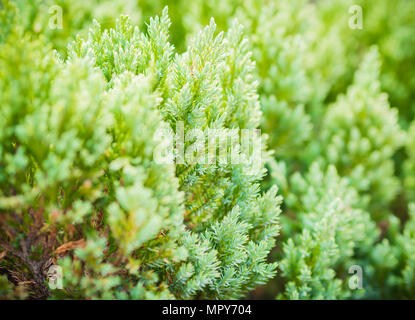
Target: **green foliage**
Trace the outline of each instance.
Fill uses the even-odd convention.
[[[399,109],[402,123],[406,124],[412,120],[415,111],[414,106],[414,81],[408,70],[414,69],[415,53],[413,44],[414,40],[415,22],[413,18],[415,10],[415,5],[412,1],[400,0],[393,2],[384,0],[380,1],[362,0],[355,1],[349,0],[323,0],[316,3],[329,31],[332,26],[338,29],[338,34],[342,40],[343,45],[342,61],[348,63],[352,67],[358,64],[366,47],[377,44],[382,61],[382,68],[380,76],[382,87],[390,97],[391,105]],[[358,5],[362,7],[363,21],[363,30],[349,29],[348,20],[352,15],[346,15],[351,5]],[[343,83],[347,78],[351,79],[352,75],[349,70],[348,74],[339,75],[345,80],[338,80]]]
[[[108,27],[113,26],[117,17],[121,14],[128,12],[131,18],[137,24],[142,22],[141,13],[135,1],[127,0],[114,1],[106,0],[81,1],[61,0],[14,0],[20,12],[20,21],[25,31],[36,37],[41,36],[46,37],[53,47],[63,54],[65,54],[68,41],[79,33],[86,34],[94,18],[98,19]]]
[[[407,139],[406,144],[406,150],[408,157],[404,164],[404,180],[405,192],[409,201],[415,201],[415,123],[414,121],[408,131]]]
[[[137,28],[133,29],[128,19],[121,17],[115,29],[102,32],[97,22],[86,42],[79,38],[69,51],[69,58],[81,55],[92,55],[97,66],[102,69],[110,83],[121,73],[127,70],[136,74],[152,74],[156,80],[154,88],[164,98],[158,109],[174,131],[179,120],[183,123],[184,137],[191,129],[200,128],[206,132],[210,129],[232,128],[237,125],[241,128],[255,128],[259,121],[259,114],[255,83],[252,78],[252,65],[246,43],[242,36],[241,28],[235,23],[227,34],[215,36],[215,25],[213,21],[191,42],[187,51],[172,58],[172,49],[167,36],[170,23],[165,10],[161,18],[151,19],[146,36],[140,33]],[[183,243],[189,252],[191,263],[180,267],[178,272],[185,275],[173,280],[175,288],[183,298],[189,298],[205,287],[202,297],[235,298],[274,275],[275,264],[266,265],[265,259],[274,242],[273,238],[278,234],[277,220],[278,212],[274,189],[263,198],[258,196],[258,183],[264,173],[262,168],[256,169],[253,163],[245,165],[184,164],[176,165],[176,173],[180,182],[180,188],[185,194],[185,221],[194,234],[188,235]],[[234,259],[240,263],[229,264],[225,256],[234,252],[235,245],[241,249],[234,253],[241,256]],[[229,232],[222,234],[217,232],[222,228],[227,228]],[[207,252],[211,252],[209,259],[205,256]],[[250,256],[259,256],[251,260]],[[183,283],[187,277],[188,283]]]
[[[259,285],[268,285],[249,297],[296,299],[414,298],[415,147],[414,17],[415,1],[327,0],[220,0],[150,0],[85,1],[73,0],[0,0],[0,179],[0,298],[185,299],[236,299],[245,297]],[[211,132],[219,132],[218,145],[226,144],[226,161],[235,154],[249,160],[231,164],[216,158],[219,150],[205,150]],[[63,290],[49,289],[47,271],[58,264],[63,269]],[[363,289],[353,290],[349,285],[351,265],[363,268]],[[262,129],[263,133],[248,138],[252,148],[239,149],[239,129]],[[355,13],[348,10],[354,5],[362,7],[362,30],[349,27]],[[171,144],[176,147],[167,154],[175,163],[157,162],[157,155]],[[253,160],[255,148],[259,149],[262,161]],[[280,245],[275,245],[281,227]],[[277,185],[283,197],[277,196]]]
[[[389,221],[389,227],[384,239],[373,248],[370,254],[366,273],[372,285],[368,293],[368,297],[382,299],[393,297],[395,299],[413,299],[415,293],[414,282],[414,263],[413,259],[415,247],[414,221],[415,217],[415,207],[414,203],[409,203],[409,216],[402,228],[400,221],[395,217],[391,217]]]
[[[370,250],[377,237],[377,230],[368,213],[360,209],[358,193],[348,185],[347,179],[339,177],[334,166],[330,166],[326,171],[322,171],[318,164],[314,163],[304,177],[298,173],[293,174],[288,181],[286,198],[287,214],[284,223],[283,236],[287,239],[284,243],[280,267],[286,280],[285,291],[282,297],[290,299],[335,299],[349,297],[351,292],[347,287],[348,283],[345,277],[350,266],[354,265],[361,255],[367,254]]]
[[[353,85],[349,87],[346,94],[340,96],[334,104],[329,107],[323,121],[321,132],[321,141],[311,148],[320,149],[324,163],[334,164],[341,175],[349,177],[356,189],[367,197],[375,215],[379,216],[380,212],[395,196],[399,187],[399,181],[394,175],[394,165],[392,157],[398,148],[403,145],[404,135],[399,126],[397,110],[389,108],[387,96],[380,91],[379,74],[379,56],[377,51],[374,47],[365,57],[355,75]]]
[[[172,57],[173,48],[168,42],[169,21],[166,9],[161,17],[151,18],[146,35],[133,27],[127,17],[121,17],[115,29],[103,30],[96,21],[86,42],[80,38],[70,46],[67,62],[63,63],[41,41],[8,37],[1,51],[3,57],[0,72],[7,81],[2,81],[2,128],[1,176],[3,183],[0,203],[5,215],[1,243],[6,252],[7,272],[18,272],[20,277],[35,280],[29,291],[32,295],[74,298],[130,298],[134,299],[175,298],[238,298],[275,275],[276,264],[265,261],[278,235],[278,199],[275,188],[260,196],[258,183],[264,174],[264,168],[252,162],[240,164],[159,164],[154,158],[154,153],[162,142],[156,131],[169,128],[175,129],[177,121],[184,122],[184,135],[194,128],[210,129],[255,128],[259,125],[259,106],[248,46],[236,21],[229,33],[216,35],[214,21],[196,37],[186,53]],[[56,260],[64,273],[63,290],[49,291],[45,285],[45,265]],[[266,148],[255,138],[260,150]],[[36,258],[30,253],[39,248]],[[16,92],[26,92],[16,98]]]
[[[2,188],[0,202],[6,224],[2,230],[2,242],[8,254],[5,259],[15,268],[29,267],[29,274],[22,270],[22,277],[32,275],[36,280],[36,285],[42,286],[45,279],[43,267],[54,254],[52,250],[62,244],[87,238],[86,248],[74,254],[80,260],[88,260],[88,247],[95,255],[99,244],[99,257],[93,256],[90,263],[72,271],[74,278],[68,277],[68,289],[75,285],[74,295],[108,298],[108,289],[115,285],[139,286],[142,281],[157,282],[157,275],[149,276],[170,260],[180,260],[180,252],[184,251],[177,243],[183,220],[182,194],[178,190],[178,181],[171,166],[154,164],[153,151],[158,142],[153,138],[157,128],[164,125],[156,107],[160,99],[150,92],[150,80],[127,73],[122,75],[107,93],[103,74],[94,68],[88,59],[73,59],[69,64],[62,64],[40,43],[10,38],[2,47],[1,75],[16,76],[12,81],[2,81],[2,133],[1,174]],[[85,273],[104,275],[112,285],[97,280],[96,287],[91,293]],[[122,279],[117,274],[120,269],[131,269]],[[94,259],[105,259],[105,264],[93,264]],[[38,257],[31,256],[38,246],[41,250]],[[139,265],[145,276],[136,275]],[[21,96],[15,92],[25,92]]]

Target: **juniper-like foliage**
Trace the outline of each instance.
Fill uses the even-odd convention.
[[[154,160],[154,151],[163,143],[156,131],[165,128],[176,130],[176,123],[184,123],[184,136],[193,128],[209,129],[254,128],[258,127],[260,112],[249,49],[237,22],[227,34],[216,35],[214,21],[203,30],[184,54],[173,56],[173,48],[168,42],[169,19],[165,10],[162,16],[151,19],[146,33],[141,33],[125,16],[119,19],[115,29],[105,30],[96,21],[86,42],[80,38],[69,47],[67,61],[63,62],[40,40],[30,41],[14,23],[2,46],[1,78],[12,80],[2,82],[2,171],[3,186],[1,195],[3,267],[13,283],[27,288],[32,297],[103,298],[238,298],[270,279],[275,273],[276,264],[265,261],[278,233],[279,199],[275,188],[260,196],[258,184],[266,170],[251,161],[239,165],[227,164],[161,164]],[[64,273],[63,290],[50,291],[45,284],[47,268],[57,263]],[[265,145],[258,146],[266,158]]]
[[[0,297],[10,299],[28,298],[149,299],[261,298],[302,299],[414,299],[414,234],[413,230],[415,191],[414,52],[415,2],[404,0],[277,0],[140,0],[92,1],[70,0],[0,0]],[[62,289],[51,289],[49,272],[58,266],[62,268]],[[251,146],[244,149],[242,129],[263,131],[247,138]],[[226,155],[208,144],[225,146]],[[228,163],[235,156],[244,161]],[[352,270],[362,270],[360,278]]]
[[[392,157],[396,150],[403,145],[404,135],[398,123],[398,114],[396,109],[390,108],[386,95],[380,91],[379,72],[379,56],[376,48],[372,48],[365,57],[355,75],[353,84],[348,89],[346,94],[339,97],[337,101],[329,107],[323,121],[321,132],[321,140],[314,144],[323,156],[323,161],[330,164],[334,164],[341,175],[349,177],[356,189],[362,193],[362,200],[367,196],[373,211],[374,218],[378,217],[384,209],[395,196],[399,188],[399,181],[394,175],[394,164]]]
[[[287,212],[285,216],[283,234],[285,239],[280,267],[286,282],[285,291],[280,297],[291,299],[336,299],[350,297],[351,292],[348,288],[347,275],[348,269],[356,263],[361,255],[365,256],[370,250],[378,235],[375,225],[371,220],[369,213],[364,211],[360,208],[359,195],[348,183],[347,179],[339,177],[334,166],[330,166],[325,172],[315,162],[305,176],[298,173],[293,174],[285,183]]]

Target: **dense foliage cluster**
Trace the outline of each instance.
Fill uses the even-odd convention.
[[[0,0],[0,298],[157,299],[238,299],[243,297],[289,299],[415,298],[415,44],[415,3],[411,1],[331,0],[219,0],[143,0],[89,1],[67,0]],[[55,289],[50,271],[59,268],[63,285]],[[256,132],[248,138],[249,147],[240,147],[242,131]],[[228,151],[224,159],[217,145]],[[234,155],[244,160],[232,163]]]

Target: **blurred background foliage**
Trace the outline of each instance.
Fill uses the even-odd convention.
[[[99,0],[86,2],[61,0],[15,0],[22,13],[22,24],[35,35],[45,35],[51,42],[54,47],[64,54],[69,39],[80,33],[85,35],[93,19],[97,19],[104,28],[113,27],[119,14],[127,14],[135,25],[143,27],[150,17],[159,14],[167,5],[172,20],[171,33],[171,41],[180,52],[184,50],[189,38],[203,26],[209,23],[210,17],[214,18],[219,30],[226,30],[235,16],[245,27],[245,31],[251,39],[260,75],[264,78],[264,72],[272,72],[272,66],[277,63],[276,55],[280,56],[282,49],[288,50],[286,37],[295,42],[294,38],[301,38],[306,44],[304,48],[297,44],[295,57],[290,58],[304,61],[301,69],[297,62],[296,66],[311,77],[321,76],[318,93],[306,93],[307,89],[296,80],[295,85],[301,87],[301,93],[286,84],[287,89],[294,91],[299,96],[282,96],[295,102],[301,97],[309,102],[313,100],[307,94],[320,95],[319,100],[331,101],[351,83],[354,72],[368,47],[376,44],[379,48],[382,65],[381,77],[382,89],[388,93],[392,106],[399,108],[403,124],[408,125],[414,113],[414,80],[409,71],[414,62],[414,20],[415,9],[412,1],[399,0],[394,2],[383,0],[379,1],[363,0],[323,0],[313,1],[305,0],[285,1],[261,0],[257,1],[219,0],[173,1]],[[353,14],[348,12],[352,5],[361,5],[363,14],[363,30],[349,28],[349,20]],[[52,29],[48,27],[50,19],[54,12],[52,6],[61,6],[63,15],[63,29]],[[268,86],[263,82],[264,91]],[[330,87],[325,90],[323,85]],[[290,94],[282,89],[283,93]]]

